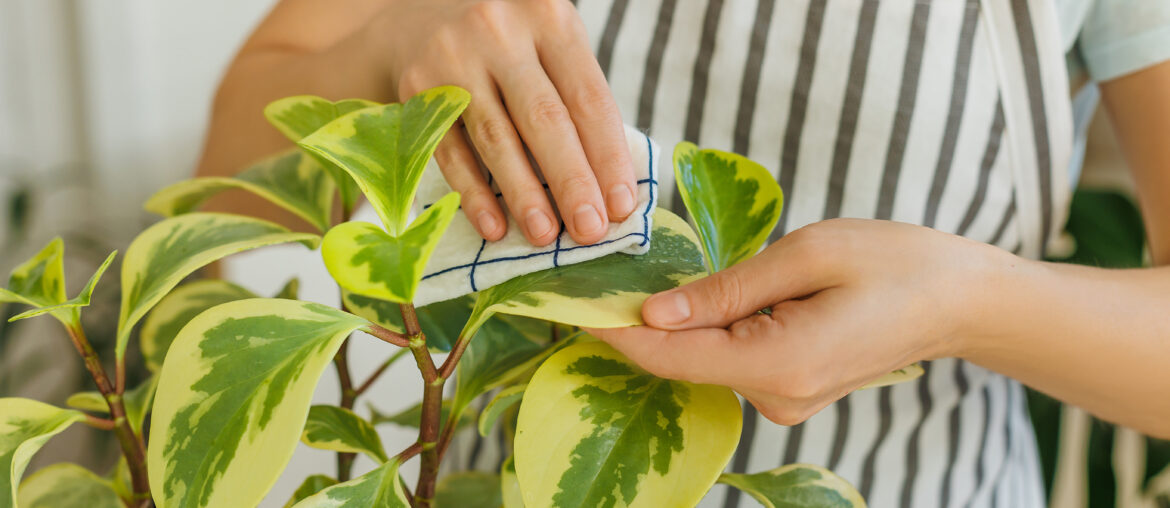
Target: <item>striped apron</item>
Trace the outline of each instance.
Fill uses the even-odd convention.
[[[785,191],[785,209],[774,237],[808,224],[833,217],[878,218],[921,224],[995,245],[1028,257],[1040,257],[1047,240],[1062,226],[1070,194],[1067,173],[1073,134],[1066,71],[1054,0],[579,0],[575,1],[626,121],[647,131],[667,149],[682,140],[744,154],[771,169]],[[798,461],[826,466],[854,484],[873,507],[1040,507],[1045,496],[1023,388],[1013,380],[960,360],[942,359],[924,364],[926,375],[914,382],[851,394],[800,425],[788,428],[768,421],[745,403],[742,442],[728,470],[755,473]],[[494,447],[478,441],[457,448],[464,465],[492,470],[500,459]],[[754,499],[719,485],[699,505],[703,507],[759,506]],[[663,189],[673,189],[673,173],[667,168]],[[681,212],[681,199],[666,197],[667,205]]]

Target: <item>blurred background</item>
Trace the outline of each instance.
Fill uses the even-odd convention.
[[[197,2],[162,2],[147,0],[0,0],[0,271],[4,274],[60,234],[66,241],[66,272],[70,287],[77,289],[111,250],[123,250],[137,233],[156,219],[142,211],[141,203],[157,189],[193,174],[216,85],[237,48],[275,0],[204,0]],[[1033,415],[1049,481],[1053,486],[1052,505],[1060,507],[1170,507],[1170,446],[1100,422],[1079,411],[1033,393]],[[1103,221],[1108,236],[1068,240],[1061,250],[1075,261],[1114,266],[1130,266],[1143,263],[1140,219],[1128,198],[1130,186],[1106,121],[1100,113],[1091,128],[1085,171],[1072,216],[1074,222]],[[0,309],[0,396],[24,396],[60,405],[72,393],[93,389],[78,357],[54,320],[42,319],[6,323],[21,308],[9,305]],[[243,255],[226,265],[226,274],[255,292],[271,295],[290,276],[300,276],[305,294],[330,295],[330,285],[315,253],[276,248]],[[117,446],[105,435],[83,426],[76,426],[50,442],[34,459],[27,473],[60,461],[77,461],[102,474],[116,462]],[[115,265],[98,289],[93,307],[85,313],[85,324],[98,351],[111,351],[119,295]],[[332,471],[332,454],[302,447],[265,506],[280,506],[306,474]],[[383,379],[383,392],[419,393],[415,377],[405,367]],[[381,356],[352,354],[358,378],[376,366]],[[316,399],[333,403],[338,387],[330,372],[323,381]],[[409,442],[411,433],[404,429],[381,429],[388,444]],[[359,338],[354,347],[371,346]]]

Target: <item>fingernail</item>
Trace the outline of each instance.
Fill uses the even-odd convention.
[[[623,184],[619,184],[612,187],[607,194],[607,206],[613,215],[621,216],[625,216],[632,212],[635,205],[634,196],[632,190],[627,186]]]
[[[526,223],[528,231],[531,237],[536,238],[541,238],[551,231],[553,226],[551,221],[547,214],[537,209],[531,209],[526,215]]]
[[[603,226],[601,215],[593,205],[585,204],[577,208],[574,214],[574,226],[579,234],[587,235],[598,232]]]
[[[486,211],[478,213],[478,222],[481,234],[486,237],[495,235],[500,226],[500,222],[494,215]]]
[[[645,304],[645,312],[656,324],[673,325],[682,323],[691,317],[691,310],[688,299],[682,292],[675,292],[652,296]]]

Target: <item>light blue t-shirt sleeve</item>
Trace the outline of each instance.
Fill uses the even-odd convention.
[[[1080,52],[1090,74],[1095,81],[1105,81],[1131,73],[1170,59],[1170,0],[1091,0],[1091,5],[1084,19],[1078,40]]]

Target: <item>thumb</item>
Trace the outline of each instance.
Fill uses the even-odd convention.
[[[722,271],[680,287],[654,295],[645,301],[642,308],[642,317],[646,324],[659,329],[674,330],[717,327],[722,328],[782,301],[809,295],[828,287],[824,259],[802,254],[805,250],[783,239],[756,256]]]

